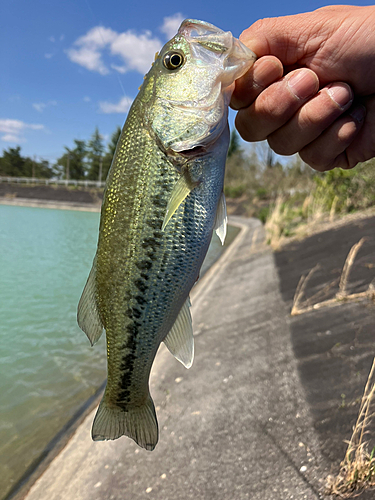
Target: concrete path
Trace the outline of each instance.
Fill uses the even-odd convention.
[[[151,383],[151,392],[157,408],[160,430],[159,444],[152,453],[138,448],[128,437],[112,442],[92,442],[89,434],[94,414],[89,415],[63,450],[29,491],[26,500],[130,500],[145,499],[176,500],[199,499],[258,500],[317,499],[329,466],[321,455],[318,438],[315,434],[293,353],[287,311],[281,297],[273,253],[264,244],[264,234],[260,221],[233,218],[231,222],[240,225],[242,229],[235,241],[195,288],[192,295],[196,355],[193,367],[188,371],[164,349],[160,350],[154,365]]]

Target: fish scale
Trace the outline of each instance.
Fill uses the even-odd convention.
[[[103,201],[97,251],[92,268],[78,307],[78,323],[94,345],[105,328],[107,342],[108,376],[106,388],[93,423],[92,435],[94,440],[114,439],[126,434],[147,450],[153,450],[158,440],[158,427],[154,405],[149,392],[149,375],[159,345],[163,340],[170,351],[188,368],[193,362],[193,341],[189,294],[197,278],[211,239],[212,231],[216,229],[221,238],[225,237],[226,214],[223,193],[224,166],[229,140],[227,110],[231,83],[251,66],[255,55],[229,34],[205,22],[188,20],[183,22],[178,33],[160,52],[128,114],[107,180]]]
[[[188,294],[178,292],[186,288],[186,281],[191,279],[187,267],[197,267],[200,250],[201,233],[208,222],[210,229],[205,232],[211,233],[213,227],[206,218],[197,226],[198,230],[193,234],[189,218],[194,222],[195,195],[182,206],[163,234],[160,230],[168,201],[179,174],[170,161],[160,151],[139,122],[139,111],[136,104],[131,111],[119,147],[120,155],[114,159],[114,167],[120,166],[122,173],[116,177],[117,189],[124,194],[120,199],[105,198],[102,213],[109,214],[110,226],[106,222],[106,218],[102,217],[98,247],[97,284],[98,297],[105,295],[109,310],[103,307],[103,324],[106,330],[108,349],[108,388],[104,399],[107,403],[114,402],[118,406],[143,403],[148,397],[148,379],[153,357],[163,337],[167,334]],[[128,249],[118,267],[124,266],[121,273],[126,279],[107,297],[107,284],[112,281],[112,258],[100,257],[108,254],[119,243]],[[141,135],[144,154],[135,158],[128,154]],[[151,238],[160,243],[151,254],[142,246]],[[149,304],[144,310],[136,308],[137,297]],[[123,314],[123,333],[120,337],[116,333],[119,327],[118,320]],[[151,356],[146,360],[137,350],[150,350]],[[132,394],[132,400],[123,401],[121,394]],[[138,339],[145,329],[147,336],[142,344]],[[186,244],[176,243],[176,233]],[[186,242],[189,236],[193,236],[188,251]],[[123,186],[127,186],[128,198],[125,198]],[[110,216],[116,211],[122,215],[115,218]],[[134,319],[134,309],[140,314]],[[116,314],[116,310],[122,311],[120,315]],[[148,200],[140,204],[138,200]],[[182,224],[186,227],[182,233]],[[110,175],[108,182],[113,182]]]

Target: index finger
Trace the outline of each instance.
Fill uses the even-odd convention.
[[[235,89],[233,93],[230,105],[233,109],[238,110],[249,106],[258,96],[263,90],[283,76],[283,67],[281,61],[273,56],[264,56],[257,60],[247,73],[235,82]]]

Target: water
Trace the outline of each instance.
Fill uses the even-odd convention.
[[[96,392],[106,378],[106,361],[104,336],[94,348],[90,348],[86,337],[76,324],[76,307],[89,272],[96,247],[99,219],[98,213],[5,206],[0,205],[0,444],[0,498],[4,498],[25,473],[30,465],[40,456],[48,443],[71,418],[85,401]],[[215,235],[211,244],[208,256],[201,274],[217,259],[222,250],[219,240]],[[227,244],[236,234],[236,228],[230,228]]]

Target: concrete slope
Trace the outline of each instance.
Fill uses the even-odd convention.
[[[112,442],[91,442],[90,431],[94,414],[90,414],[63,450],[29,491],[26,500],[117,500],[158,499],[167,500],[204,499],[257,500],[318,499],[323,476],[328,472],[328,465],[322,457],[298,375],[291,342],[287,311],[280,295],[278,278],[272,252],[264,244],[263,229],[258,220],[233,218],[232,222],[241,226],[242,231],[220,260],[213,266],[194,290],[192,296],[196,351],[193,367],[188,371],[163,348],[158,353],[152,373],[151,391],[157,410],[160,428],[160,441],[152,453],[138,448],[128,437]]]

